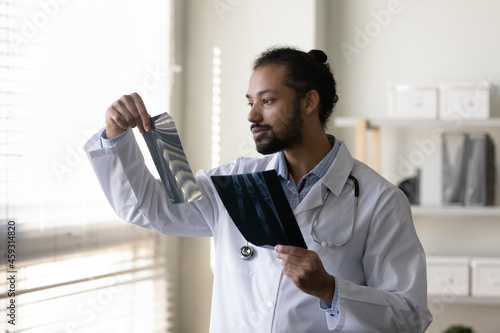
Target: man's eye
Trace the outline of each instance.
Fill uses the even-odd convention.
[[[248,102],[248,104],[251,108],[252,107],[254,103],[252,102]]]
[[[271,103],[271,99],[263,99],[262,103],[265,105],[266,104],[267,104]]]

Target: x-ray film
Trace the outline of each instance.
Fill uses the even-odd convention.
[[[200,199],[202,195],[194,177],[186,157],[173,119],[167,112],[151,118],[151,131],[144,134],[145,140],[166,191],[172,203],[181,203],[194,201]]]
[[[298,246],[303,248],[307,248],[299,227],[284,193],[275,170],[233,175],[215,176],[211,177],[215,187],[223,203],[236,226],[247,241],[257,246],[272,247],[278,244]]]

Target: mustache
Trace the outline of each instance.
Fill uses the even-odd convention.
[[[256,128],[260,128],[263,129],[268,130],[272,129],[272,126],[263,124],[253,123],[250,128],[252,130]]]

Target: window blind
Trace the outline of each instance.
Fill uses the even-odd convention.
[[[151,0],[140,2],[130,0],[105,2],[94,0],[81,2],[62,0],[0,0],[0,259],[0,332],[170,332],[173,328],[172,310],[174,280],[168,272],[177,271],[168,255],[175,251],[175,240],[128,224],[118,219],[108,205],[83,152],[83,143],[103,126],[105,109],[120,96],[136,91],[141,94],[151,114],[168,111],[170,80],[172,9],[169,1]],[[9,323],[8,306],[13,299],[16,305],[15,326]],[[15,276],[15,296],[9,295],[11,274]],[[8,226],[15,223],[15,236],[10,235]],[[9,254],[15,254],[14,266],[10,267]]]

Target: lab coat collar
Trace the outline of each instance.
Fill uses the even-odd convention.
[[[352,171],[354,164],[354,160],[351,155],[346,146],[342,141],[341,146],[338,153],[337,158],[333,162],[326,175],[322,179],[323,183],[331,192],[337,196],[339,196],[349,176]]]
[[[270,159],[269,158],[269,163],[267,165],[265,169],[268,170],[275,170],[278,163],[279,153],[274,153]]]
[[[341,144],[339,151],[335,159],[325,175],[314,185],[310,191],[293,212],[297,215],[303,212],[320,206],[322,202],[322,198],[328,189],[336,196],[339,196],[353,168],[354,160],[343,142],[340,142]]]

